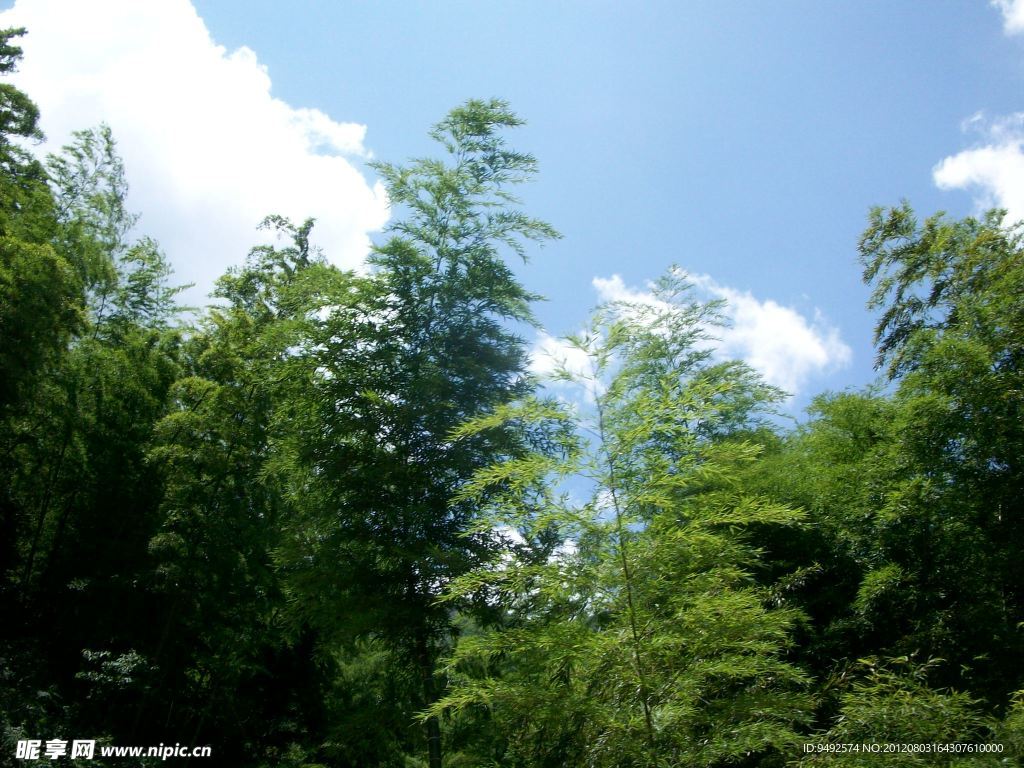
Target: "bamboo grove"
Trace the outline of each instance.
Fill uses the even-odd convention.
[[[506,142],[519,120],[501,101],[467,101],[433,128],[438,158],[375,166],[393,205],[392,223],[361,273],[339,270],[317,249],[315,224],[267,216],[278,245],[257,247],[218,281],[209,308],[189,314],[159,244],[139,234],[114,138],[107,127],[88,128],[43,162],[23,148],[42,134],[31,98],[5,83],[0,86],[0,746],[6,762],[22,738],[85,736],[116,744],[208,743],[222,766],[564,766],[1007,765],[1024,745],[1024,519],[1024,259],[1020,227],[1004,225],[998,210],[978,219],[918,218],[907,204],[872,211],[859,250],[877,319],[878,386],[820,395],[796,428],[776,417],[785,396],[741,362],[723,362],[713,351],[722,307],[698,299],[680,271],[669,267],[650,300],[604,304],[566,346],[570,354],[547,381],[531,375],[527,342],[535,296],[519,282],[512,267],[559,233],[523,212],[514,188],[535,176],[536,162]],[[1001,753],[836,754],[803,744],[872,743],[997,743]],[[7,30],[0,45],[0,73],[17,66],[19,30]]]

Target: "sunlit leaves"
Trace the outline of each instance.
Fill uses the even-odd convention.
[[[462,426],[460,436],[505,419],[531,422],[558,436],[551,451],[509,459],[479,470],[464,491],[489,513],[480,526],[516,530],[527,545],[543,529],[562,544],[535,552],[517,546],[453,582],[449,599],[482,594],[505,612],[501,621],[462,638],[448,663],[451,692],[430,711],[463,719],[485,707],[512,764],[660,765],[705,764],[783,748],[797,739],[792,726],[805,718],[809,703],[801,691],[807,680],[782,658],[795,613],[789,609],[770,610],[748,571],[758,557],[743,533],[752,526],[794,526],[801,517],[790,508],[744,493],[735,481],[735,469],[755,460],[759,449],[741,440],[772,394],[741,367],[712,365],[707,348],[699,349],[716,308],[691,302],[683,287],[670,277],[660,284],[656,306],[621,303],[602,308],[590,329],[567,342],[586,355],[589,365],[557,368],[557,379],[578,385],[584,396],[570,406],[536,398]]]

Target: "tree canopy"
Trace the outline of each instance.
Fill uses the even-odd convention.
[[[36,158],[40,113],[27,94],[4,82],[0,90],[0,719],[0,749],[10,756],[26,741],[95,737],[99,745],[208,744],[218,765],[310,768],[360,766],[617,766],[1010,765],[1024,750],[1024,641],[1022,340],[1024,336],[1024,225],[1006,225],[1002,210],[954,221],[941,213],[919,221],[909,204],[871,210],[859,247],[876,326],[879,382],[865,390],[821,393],[795,426],[779,417],[786,395],[715,347],[724,319],[721,302],[702,301],[679,268],[670,268],[646,296],[602,305],[581,332],[560,340],[566,355],[546,378],[528,341],[536,295],[520,282],[516,265],[560,234],[525,211],[515,191],[538,173],[536,160],[510,144],[520,120],[501,100],[467,100],[432,128],[438,157],[374,165],[392,204],[392,222],[360,272],[340,270],[316,245],[316,223],[269,214],[262,224],[277,240],[254,248],[218,280],[209,307],[186,313],[168,259],[128,205],[127,174],[110,127],[85,128],[48,158]],[[0,76],[15,70],[22,30],[0,31]],[[125,757],[122,765],[149,766],[160,760]],[[918,745],[891,755],[870,746]]]

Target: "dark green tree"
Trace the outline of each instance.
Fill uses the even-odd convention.
[[[1002,226],[1003,212],[994,210],[983,218],[952,221],[938,214],[919,224],[908,205],[874,212],[860,245],[866,280],[873,284],[872,306],[883,310],[876,330],[880,363],[897,383],[896,443],[887,463],[894,479],[877,514],[883,558],[868,576],[862,591],[869,611],[874,593],[883,594],[899,587],[909,600],[898,626],[903,635],[896,645],[948,660],[946,684],[964,687],[996,705],[1024,683],[1017,661],[1024,650],[1024,638],[1018,629],[1024,616],[1024,569],[1019,554],[1024,543],[1024,325],[1024,254],[1021,225]]]
[[[9,83],[0,83],[0,612],[6,618],[0,629],[0,734],[5,752],[20,725],[46,716],[47,701],[33,695],[36,690],[50,691],[45,682],[35,688],[26,671],[41,663],[25,627],[24,569],[42,496],[30,492],[45,469],[40,462],[50,438],[40,417],[45,414],[45,399],[40,390],[51,390],[51,379],[66,366],[69,341],[81,331],[85,313],[81,286],[71,260],[54,246],[58,223],[53,199],[42,164],[26,151],[19,141],[41,139],[37,108],[27,96]],[[13,43],[25,30],[0,30],[0,75],[13,73],[22,51]]]
[[[143,670],[146,631],[154,608],[142,584],[149,569],[147,545],[159,518],[160,478],[144,457],[156,422],[164,414],[169,386],[177,374],[178,332],[174,327],[175,289],[166,284],[171,270],[153,241],[129,239],[134,219],[123,211],[128,187],[108,129],[76,133],[73,142],[45,166],[5,145],[5,254],[3,266],[2,353],[12,375],[2,399],[4,570],[0,593],[6,617],[0,653],[17,674],[3,683],[8,733],[27,727],[77,727],[100,733],[124,723],[125,699],[106,695],[104,710],[93,705],[102,685],[121,687]],[[7,121],[26,130],[31,109],[23,121]],[[22,103],[7,97],[8,106]]]
[[[906,767],[963,765],[975,767],[1005,765],[1017,756],[1012,744],[1005,744],[993,735],[1001,729],[992,718],[986,717],[974,700],[962,693],[936,690],[927,683],[931,664],[914,664],[903,658],[892,659],[886,666],[871,658],[860,661],[846,679],[840,680],[840,714],[829,731],[808,742],[816,746],[846,745],[856,751],[841,753],[825,751],[808,753],[800,764],[810,766]],[[947,749],[968,746],[994,751],[976,752],[951,752]],[[893,747],[906,751],[890,751]]]
[[[304,308],[323,282],[343,277],[310,249],[311,219],[299,227],[276,215],[263,222],[286,240],[283,245],[254,247],[245,266],[231,270],[218,281],[215,295],[222,303],[210,307],[185,346],[185,371],[172,387],[170,412],[158,425],[148,460],[160,469],[164,480],[160,525],[148,544],[156,570],[152,583],[154,598],[164,606],[149,660],[159,682],[147,691],[140,708],[140,719],[165,723],[158,740],[188,733],[193,743],[217,743],[218,759],[228,765],[303,765],[324,740],[325,708],[333,678],[331,656],[321,652],[312,633],[302,626],[292,629],[284,620],[284,600],[272,558],[287,511],[281,483],[270,467],[275,421],[291,400],[289,377],[302,360],[288,352]]]
[[[889,388],[817,397],[808,423],[773,446],[746,478],[752,488],[808,510],[810,535],[764,539],[772,574],[792,573],[786,582],[790,596],[806,609],[809,619],[797,655],[820,679],[824,694],[820,725],[828,727],[844,705],[882,688],[865,684],[854,697],[838,682],[853,679],[860,658],[907,659],[924,670],[905,691],[918,690],[925,680],[936,703],[946,695],[971,697],[983,713],[998,714],[1024,682],[1017,662],[1022,651],[1021,536],[1021,342],[1023,277],[1020,226],[1003,226],[1001,212],[954,222],[940,215],[919,223],[908,205],[873,212],[860,246],[866,279],[874,288],[871,306],[881,311],[875,337]]]
[[[299,616],[340,638],[370,637],[385,645],[418,679],[413,708],[431,705],[440,694],[435,661],[455,630],[452,610],[472,610],[471,605],[438,606],[445,585],[480,562],[495,545],[492,534],[466,535],[478,512],[475,504],[452,497],[476,470],[500,456],[522,451],[523,438],[515,429],[497,428],[456,443],[449,435],[458,425],[526,393],[526,348],[507,324],[529,321],[532,296],[519,284],[505,259],[505,251],[525,256],[524,243],[556,237],[551,227],[520,212],[509,189],[534,175],[535,159],[506,147],[502,133],[521,123],[501,101],[471,101],[453,111],[431,133],[447,152],[447,160],[417,160],[406,166],[377,165],[397,214],[391,238],[372,252],[371,273],[323,293],[318,310],[309,312],[307,342],[296,354],[312,374],[306,394],[284,411],[294,430],[281,448],[295,514],[278,554]],[[426,721],[427,750],[432,768],[441,764],[440,728],[433,716]]]
[[[53,200],[43,165],[25,150],[19,140],[42,140],[42,133],[38,126],[38,108],[26,95],[9,83],[0,83],[0,368],[5,373],[0,381],[0,419],[8,416],[7,410],[25,397],[36,376],[56,363],[81,321],[80,286],[66,255],[55,250],[53,240],[57,224]],[[22,51],[13,41],[24,33],[23,29],[0,30],[0,75],[14,72]]]

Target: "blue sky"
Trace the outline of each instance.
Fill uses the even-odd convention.
[[[470,97],[502,97],[529,123],[511,141],[539,157],[541,173],[523,195],[530,211],[554,224],[566,238],[535,253],[520,273],[527,285],[550,298],[537,312],[551,335],[575,330],[600,296],[637,295],[673,262],[692,273],[706,295],[732,298],[737,329],[725,344],[795,392],[794,409],[818,391],[865,384],[873,378],[870,317],[855,248],[869,206],[907,199],[924,215],[942,209],[960,217],[997,202],[1024,218],[1024,3],[977,0],[827,2],[816,0],[779,2],[292,2],[205,0],[167,2],[19,0],[0,22],[30,27],[19,83],[42,104],[44,129],[58,145],[71,131],[106,119],[121,142],[143,228],[158,237],[183,276],[204,286],[227,265],[242,260],[260,214],[317,215],[327,255],[351,267],[387,219],[386,201],[365,163],[371,156],[393,161],[434,152],[425,131],[451,107]]]

